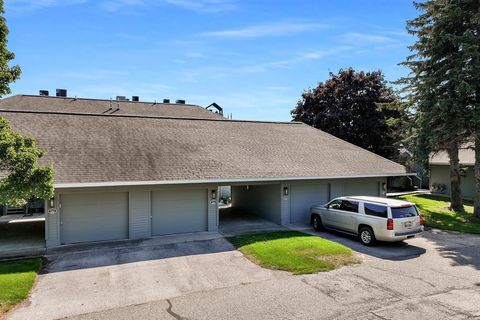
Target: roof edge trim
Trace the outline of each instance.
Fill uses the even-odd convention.
[[[390,174],[353,175],[347,176],[325,176],[303,177],[281,177],[259,178],[246,178],[224,179],[187,180],[180,180],[136,181],[101,182],[62,183],[54,183],[54,188],[62,189],[71,188],[109,187],[126,186],[137,186],[160,185],[203,184],[237,183],[260,182],[298,181],[299,180],[316,180],[339,179],[364,178],[377,178],[384,177],[407,176],[416,176],[416,173],[392,173]]]

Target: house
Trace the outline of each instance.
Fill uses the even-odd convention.
[[[450,177],[449,158],[446,151],[441,151],[431,155],[429,162],[430,180],[430,189],[432,193],[450,196]],[[463,197],[469,199],[473,198],[475,193],[475,178],[474,174],[475,154],[472,145],[466,144],[459,151],[459,160],[461,168],[461,189]]]
[[[425,189],[429,188],[429,179],[428,174],[421,164],[417,162],[412,161],[414,155],[406,148],[402,146],[398,149],[398,155],[395,160],[397,162],[405,166],[408,171],[416,173],[416,176],[396,177],[389,177],[387,181],[388,189],[389,192],[402,191],[407,191],[417,189],[415,188]]]
[[[0,115],[10,121],[14,130],[35,138],[38,145],[46,153],[40,162],[45,165],[53,163],[55,196],[46,200],[46,247],[86,242],[125,239],[141,239],[170,234],[209,231],[217,231],[221,225],[218,206],[218,187],[231,186],[232,206],[246,210],[281,225],[309,222],[308,212],[311,205],[325,202],[334,197],[345,195],[385,195],[387,177],[409,175],[402,166],[300,122],[281,122],[230,120],[196,105],[72,98],[65,95],[59,97],[24,95],[13,96],[0,101]],[[218,148],[218,137],[222,137],[225,148]]]

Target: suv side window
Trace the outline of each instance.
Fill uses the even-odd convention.
[[[358,213],[358,203],[357,201],[343,200],[342,201],[340,209],[341,210],[349,212]]]
[[[366,216],[367,215],[375,216],[379,217],[386,218],[388,217],[387,208],[386,206],[368,203],[364,203],[364,208]]]
[[[335,200],[333,201],[328,205],[328,209],[333,209],[340,210],[341,206],[341,202],[343,201],[340,200]]]

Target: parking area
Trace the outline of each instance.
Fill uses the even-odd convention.
[[[286,230],[287,228],[268,220],[243,210],[233,207],[219,208],[219,232],[226,236],[231,236],[244,233],[257,232],[271,231]]]
[[[426,232],[420,237],[397,244],[384,244],[371,248],[361,246],[355,239],[333,233],[316,233],[321,236],[344,244],[354,249],[363,260],[362,264],[342,268],[331,272],[297,276],[284,272],[263,269],[252,263],[220,236],[209,240],[157,245],[137,245],[115,248],[95,248],[82,252],[65,252],[50,256],[47,268],[39,278],[30,300],[7,319],[54,319],[64,317],[71,319],[248,319],[441,319],[474,319],[480,317],[480,236],[432,230]]]
[[[45,219],[43,215],[37,215],[25,216],[22,214],[17,215],[9,215],[0,217],[0,259],[9,258],[20,256],[39,256],[44,254],[45,250]]]

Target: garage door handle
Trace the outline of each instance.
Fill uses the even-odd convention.
[[[61,220],[60,225],[63,225],[63,221],[62,222]]]

